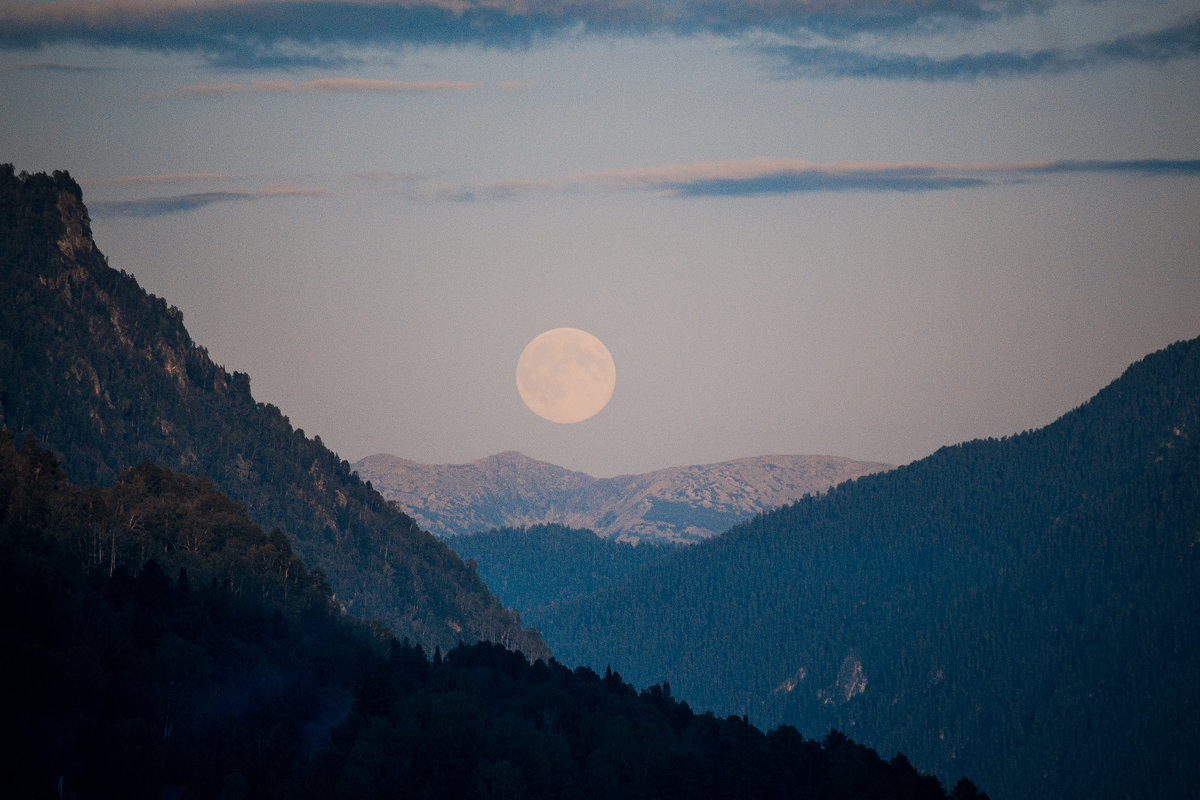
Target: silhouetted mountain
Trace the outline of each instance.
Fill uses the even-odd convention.
[[[939,781],[919,774],[902,755],[889,761],[833,731],[818,743],[785,726],[764,734],[741,719],[695,714],[662,684],[638,693],[616,674],[528,659],[497,644],[479,643],[432,655],[339,611],[322,579],[295,560],[282,533],[265,534],[210,483],[145,463],[122,474],[106,489],[71,487],[53,456],[28,439],[18,450],[8,432],[0,429],[0,623],[4,648],[0,664],[0,761],[6,797],[230,798],[497,798],[752,798],[946,800]],[[956,800],[980,796],[965,779],[953,789]]]
[[[589,594],[645,565],[661,558],[674,548],[669,545],[639,544],[600,538],[591,531],[573,529],[558,525],[536,525],[525,528],[494,529],[488,532],[450,538],[446,542],[469,564],[473,563],[483,581],[504,605],[521,613],[560,601]]]
[[[1185,797],[1200,791],[1200,508],[1200,340],[1190,340],[1144,358],[1087,403],[1041,430],[954,446],[888,473],[869,476],[761,516],[714,539],[679,551],[582,601],[567,603],[530,618],[560,658],[569,663],[609,663],[639,683],[667,680],[687,702],[771,724],[788,723],[807,730],[837,726],[883,752],[902,750],[922,769],[975,776],[999,799]]]
[[[536,656],[548,654],[535,631],[522,631],[519,619],[504,609],[460,559],[357,477],[344,460],[291,424],[277,408],[253,401],[248,375],[226,372],[189,338],[180,311],[142,290],[132,276],[110,268],[93,242],[79,187],[67,174],[19,176],[7,165],[0,167],[0,338],[0,423],[19,435],[34,434],[63,458],[67,471],[77,483],[110,484],[123,469],[146,460],[211,479],[216,487],[243,504],[259,526],[283,528],[303,561],[324,573],[339,602],[363,617],[379,617],[395,631],[429,647],[479,639],[498,641]]]
[[[427,529],[441,537],[469,534],[496,528],[516,528],[547,523],[591,530],[600,536],[635,542],[693,542],[715,535],[757,514],[862,475],[890,469],[889,465],[830,456],[761,456],[711,464],[668,468],[642,474],[601,479],[529,458],[517,452],[505,452],[466,464],[452,465],[422,464],[386,454],[370,456],[353,465],[356,470]]]

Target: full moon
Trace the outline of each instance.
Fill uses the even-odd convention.
[[[522,400],[537,415],[557,423],[574,423],[590,418],[604,408],[612,396],[616,376],[613,358],[603,343],[592,334],[573,328],[557,328],[542,333],[527,344],[519,358],[516,370],[516,384]]]

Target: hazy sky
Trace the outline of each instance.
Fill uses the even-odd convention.
[[[1200,333],[1200,0],[1061,2],[1054,0],[757,0],[740,4],[686,0],[307,0],[0,0],[0,159],[26,171],[67,169],[82,183],[97,242],[110,262],[183,311],[191,335],[228,369],[249,372],[254,392],[350,461],[380,451],[428,462],[463,462],[508,449],[600,476],[769,453],[822,453],[901,463],[948,444],[1042,426],[1088,398],[1141,355]],[[555,425],[524,408],[513,375],[525,343],[554,327],[579,327],[602,339],[616,361],[617,387],[608,408],[578,425]]]

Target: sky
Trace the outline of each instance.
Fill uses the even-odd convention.
[[[737,4],[703,0],[0,0],[0,161],[30,172],[66,169],[81,183],[97,243],[111,263],[181,310],[191,335],[225,368],[250,373],[253,392],[351,462],[381,451],[427,463],[463,463],[508,449],[600,477],[765,454],[825,454],[905,464],[948,444],[1042,427],[1089,398],[1137,358],[1200,332],[1200,0],[756,0]],[[514,381],[517,359],[530,339],[558,326],[585,329],[604,343],[616,362],[616,388],[606,409],[575,425],[550,423],[523,406]]]

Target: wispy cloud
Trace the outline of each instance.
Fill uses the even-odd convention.
[[[894,163],[854,162],[822,164],[796,159],[756,159],[690,163],[651,168],[610,170],[582,174],[554,182],[510,181],[458,187],[441,187],[430,193],[435,197],[462,202],[500,200],[533,193],[577,191],[604,187],[645,191],[668,197],[737,197],[843,192],[921,192],[985,187],[1044,176],[1078,173],[1121,173],[1148,176],[1200,176],[1200,159],[1068,160],[1037,162],[981,163],[938,163],[916,162]]]
[[[287,64],[346,64],[346,47],[469,44],[518,48],[549,37],[585,35],[671,33],[678,35],[713,34],[734,39],[755,33],[784,37],[784,44],[764,51],[783,61],[794,74],[853,74],[897,77],[964,76],[975,74],[1025,74],[1041,70],[1065,70],[1100,61],[1152,61],[1195,54],[1194,32],[1186,25],[1152,34],[1132,35],[1071,52],[1052,51],[973,54],[947,59],[919,56],[881,55],[836,47],[808,47],[797,43],[815,35],[836,42],[858,34],[925,33],[953,27],[978,27],[1055,8],[1068,0],[761,0],[723,3],[707,0],[99,0],[37,0],[0,6],[0,48],[23,48],[63,42],[199,53],[213,63],[251,68]]]
[[[858,192],[881,193],[904,193],[975,189],[1074,174],[1120,174],[1147,177],[1200,177],[1200,159],[1102,159],[977,163],[906,162],[858,162],[816,163],[800,159],[755,158],[588,172],[552,180],[508,180],[469,184],[435,183],[439,176],[423,173],[380,171],[350,173],[332,180],[341,184],[340,192],[382,192],[414,201],[438,201],[460,203],[499,202],[537,194],[569,194],[610,191],[645,192],[668,198],[718,197],[731,199],[802,194]],[[213,204],[325,195],[327,190],[281,183],[260,191],[224,190],[191,192],[132,199],[90,201],[89,206],[97,216],[146,218],[194,211]],[[217,180],[235,177],[216,173],[181,173],[88,180],[91,185],[153,185],[158,183]]]
[[[867,51],[847,47],[782,44],[759,47],[759,52],[778,61],[780,75],[792,77],[850,77],[933,81],[1015,77],[1064,73],[1101,65],[1127,63],[1155,64],[1200,55],[1200,15],[1154,32],[1129,35],[1070,49],[1012,50],[962,54],[940,57]]]
[[[270,199],[317,196],[324,194],[323,190],[288,185],[272,186],[262,191],[217,191],[199,192],[125,200],[102,200],[89,202],[89,208],[95,216],[128,217],[144,218],[189,212],[211,205],[221,203],[255,201]]]
[[[924,191],[980,185],[986,181],[965,171],[949,167],[918,163],[883,164],[870,163],[816,164],[807,161],[787,159],[753,159],[744,161],[707,162],[637,170],[612,170],[583,176],[586,181],[648,190],[671,196],[741,196],[858,190],[879,191]]]
[[[456,202],[495,201],[531,194],[549,191],[561,191],[569,187],[571,183],[561,184],[546,182],[513,180],[454,187],[444,186],[434,190],[431,194],[440,199]]]
[[[77,65],[54,62],[38,61],[40,62],[26,62],[0,65],[0,72],[11,71],[27,71],[73,73],[84,73],[100,71],[107,68],[82,65]]]
[[[457,81],[407,81],[352,78],[323,78],[304,81],[280,80],[263,80],[246,83],[227,82],[212,84],[186,85],[157,96],[186,95],[215,95],[269,93],[334,93],[338,92],[361,93],[414,94],[472,92],[482,88],[482,84]]]
[[[1152,176],[1200,175],[1200,159],[1130,159],[1128,160],[1064,160],[1034,164],[1020,165],[1020,171],[1029,174],[1100,173],[1130,173]]]
[[[188,182],[199,181],[203,182],[224,180],[239,177],[231,174],[213,173],[172,173],[166,174],[119,176],[100,178],[83,178],[80,182],[87,186],[122,185],[137,185]]]

